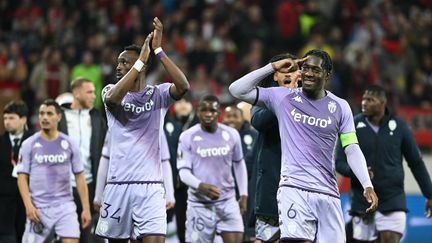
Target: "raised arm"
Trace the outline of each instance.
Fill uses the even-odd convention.
[[[161,45],[163,30],[163,26],[160,20],[156,16],[153,20],[154,32],[153,30],[152,49],[154,50],[155,54],[162,64],[168,74],[172,80],[174,85],[172,85],[170,89],[170,93],[173,98],[177,100],[179,99],[190,89],[190,85],[186,77],[182,71],[178,67],[165,53],[162,49]]]
[[[256,85],[262,80],[275,71],[271,64],[267,64],[267,65],[261,68],[251,72],[247,74],[239,79],[235,81],[229,86],[229,90],[232,95],[237,98],[248,103],[252,104],[256,103],[257,98],[257,94]]]
[[[307,58],[307,57],[300,59],[284,59],[268,64],[265,66],[249,73],[237,80],[232,83],[229,88],[230,93],[235,97],[251,104],[255,104],[257,100],[257,91],[255,88],[258,83],[270,74],[274,73],[275,71],[284,72],[290,72],[294,69],[298,69],[299,63],[304,62]]]
[[[130,69],[118,82],[109,89],[105,95],[105,102],[108,104],[120,104],[122,100],[128,91],[132,90],[132,88],[136,85],[137,79],[141,78],[143,77],[139,77],[140,73],[145,71],[150,52],[150,41],[154,33],[150,33],[147,37],[141,49],[138,60],[136,60],[135,64]],[[127,62],[127,60],[118,60],[121,62]],[[119,62],[119,65],[126,65],[127,63],[123,64]]]

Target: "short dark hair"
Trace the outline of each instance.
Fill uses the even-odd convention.
[[[297,56],[294,55],[290,53],[281,53],[283,54],[279,54],[272,57],[269,61],[270,63],[275,62],[280,60],[289,58],[293,59],[297,59]]]
[[[243,110],[241,109],[237,106],[239,104],[234,104],[236,105],[230,105],[225,107],[225,110],[229,108],[233,109],[234,110],[239,111],[242,117],[243,117]]]
[[[55,100],[51,99],[47,99],[43,101],[41,105],[52,106],[54,106],[56,113],[59,114],[61,113],[61,108],[60,106]]]
[[[216,96],[209,94],[210,95],[206,95],[202,97],[199,103],[202,104],[204,102],[218,102],[216,103],[220,104],[219,100]]]
[[[141,51],[141,47],[135,44],[131,44],[133,45],[126,46],[124,49],[124,50],[129,51],[133,51],[137,53],[139,55]]]
[[[26,104],[21,100],[15,100],[17,101],[12,101],[5,105],[4,109],[4,113],[11,114],[16,114],[20,117],[27,117],[28,115],[28,108]]]
[[[289,58],[293,59],[297,59],[297,56],[294,55],[290,53],[283,53],[273,56],[269,61],[269,63],[272,63],[280,60]],[[258,86],[266,88],[266,87],[270,87],[273,86],[274,82],[273,77],[273,73],[269,75],[258,84]]]
[[[312,55],[321,58],[323,61],[322,67],[329,73],[331,73],[333,66],[332,60],[331,59],[328,53],[322,50],[316,49],[315,49],[307,52],[303,57],[306,57]]]
[[[91,84],[92,81],[86,78],[82,77],[79,77],[77,78],[71,82],[71,89],[72,91],[77,88],[81,87],[83,83],[88,82],[90,82]]]
[[[385,89],[382,86],[378,85],[368,85],[364,91],[364,93],[367,92],[369,92],[378,97],[384,100],[387,100],[387,97]]]

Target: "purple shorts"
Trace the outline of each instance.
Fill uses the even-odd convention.
[[[239,205],[235,198],[231,198],[226,201],[210,204],[205,204],[189,202],[188,203],[186,214],[186,242],[213,242],[216,233],[221,234],[231,232],[243,233],[244,229],[242,217],[240,211]]]
[[[51,207],[40,208],[38,209],[41,222],[37,224],[27,219],[25,230],[22,240],[23,243],[41,243],[45,242],[53,236],[53,233],[55,233],[61,238],[71,238],[80,239],[80,226],[78,220],[78,216],[76,212],[76,204],[72,201],[66,203]]]
[[[281,240],[307,240],[318,243],[334,243],[345,242],[345,226],[341,206],[340,199],[329,195],[299,189],[291,187],[281,186],[278,191],[277,196],[279,212],[279,225],[281,232]]]
[[[162,184],[107,184],[105,188],[103,202],[100,211],[100,215],[97,227],[95,233],[102,237],[112,239],[138,239],[143,236],[148,235],[158,235],[165,236],[167,227],[166,216],[165,192]]]

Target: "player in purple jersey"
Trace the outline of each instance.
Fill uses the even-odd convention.
[[[282,152],[281,179],[277,196],[281,234],[281,241],[290,242],[345,242],[344,224],[335,172],[334,152],[337,140],[340,139],[350,167],[363,186],[365,199],[372,205],[365,211],[369,213],[376,210],[378,200],[369,177],[365,159],[358,144],[351,110],[347,102],[324,89],[325,85],[330,79],[332,68],[332,61],[326,52],[319,50],[311,50],[301,59],[283,59],[269,64],[244,76],[230,85],[230,91],[235,97],[250,103],[264,106],[273,111],[278,119]],[[280,87],[267,88],[255,87],[263,78],[276,71],[285,73],[297,68],[300,63],[303,88],[291,89]]]
[[[166,213],[161,164],[160,141],[160,134],[163,123],[163,119],[169,106],[174,100],[182,97],[189,90],[189,84],[184,74],[167,56],[162,50],[161,45],[163,26],[158,18],[153,18],[154,31],[148,35],[142,47],[132,46],[127,47],[118,57],[117,76],[119,81],[114,85],[107,85],[102,92],[103,101],[105,105],[109,128],[111,132],[108,139],[112,142],[109,157],[109,169],[100,216],[96,230],[96,234],[109,239],[110,242],[125,242],[130,238],[145,242],[164,242],[166,231]],[[173,84],[169,83],[154,86],[146,85],[145,74],[151,47],[169,75],[173,80]]]
[[[182,133],[179,140],[179,144],[177,164],[181,180],[189,186],[186,227],[186,242],[214,242],[215,233],[221,234],[224,242],[229,243],[241,242],[244,229],[241,215],[246,211],[247,203],[247,171],[243,156],[242,147],[239,133],[235,129],[218,122],[220,105],[216,96],[206,95],[200,102],[198,109],[198,115],[200,122]],[[235,196],[235,185],[232,168],[234,172],[239,191],[240,198],[237,204]]]
[[[61,107],[53,100],[48,99],[41,104],[39,111],[39,119],[41,131],[28,138],[23,144],[20,151],[19,163],[17,167],[18,179],[18,186],[26,208],[27,220],[25,232],[23,236],[23,242],[27,243],[47,242],[52,234],[56,233],[61,239],[63,243],[78,243],[80,235],[78,216],[76,212],[76,206],[73,199],[70,177],[71,170],[75,176],[78,191],[83,209],[81,216],[82,227],[86,228],[90,223],[91,219],[88,198],[88,194],[83,165],[81,162],[78,148],[67,135],[58,132],[57,127],[61,117]]]

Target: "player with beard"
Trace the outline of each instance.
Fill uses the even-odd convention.
[[[127,47],[118,57],[117,73],[118,83],[107,85],[102,92],[103,101],[105,106],[110,134],[108,138],[112,144],[110,148],[108,177],[96,232],[100,236],[108,238],[110,242],[126,242],[130,238],[149,243],[164,242],[167,225],[166,219],[165,196],[161,166],[160,137],[164,117],[169,107],[175,99],[180,99],[189,89],[189,84],[184,74],[171,60],[164,52],[161,47],[163,26],[159,18],[153,18],[154,31],[148,35],[142,47],[134,46]],[[172,79],[174,83],[164,83],[156,86],[146,85],[145,74],[150,54],[150,45],[156,56]]]

